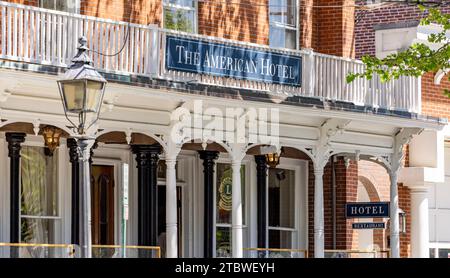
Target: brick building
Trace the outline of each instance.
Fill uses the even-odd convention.
[[[443,141],[446,136],[445,133],[429,137],[426,133],[420,136],[427,139],[419,139],[409,148],[409,152],[413,152],[414,161],[406,161],[406,166],[412,167],[403,171],[401,180],[406,182],[401,186],[400,197],[404,205],[399,205],[407,214],[406,232],[402,242],[402,255],[418,257],[431,256],[436,257],[440,255],[447,257],[449,228],[444,223],[448,213],[447,207],[450,201],[446,184],[441,182],[445,180],[444,176],[448,171],[445,165],[449,164],[445,158],[447,151]],[[419,27],[419,21],[426,16],[426,12],[422,12],[415,5],[391,4],[384,7],[368,10],[360,10],[356,12],[355,37],[355,44],[356,58],[358,59],[365,55],[377,56],[382,58],[389,54],[405,49],[414,42],[425,42],[420,37],[422,32],[426,32],[427,27]],[[421,78],[421,114],[449,119],[448,109],[449,99],[443,93],[445,89],[450,89],[450,84],[445,76],[439,84],[435,80],[436,73],[429,73]],[[417,219],[417,211],[411,211],[411,194],[415,194],[416,198],[415,204],[418,205],[429,201],[429,219]],[[428,177],[417,178],[412,176],[422,171],[432,171],[432,178]],[[419,252],[418,244],[419,238],[424,241],[430,238],[430,252],[428,252],[428,245],[423,245]],[[418,226],[429,226],[429,235],[423,236],[424,232],[420,230]],[[446,5],[438,8],[445,13],[450,13],[450,6]],[[388,187],[388,176],[386,173],[385,182],[378,182]],[[360,175],[367,175],[367,170],[360,169]],[[436,195],[446,196],[437,200]]]
[[[433,79],[404,77],[383,85],[377,78],[346,84],[347,72],[362,70],[361,62],[351,59],[374,50],[361,24],[379,13],[364,12],[364,21],[353,0],[198,0],[129,0],[48,0],[22,1],[0,1],[0,177],[0,214],[0,256],[70,256],[63,250],[47,250],[38,244],[60,244],[77,247],[74,256],[80,256],[79,246],[85,245],[83,214],[82,184],[77,175],[81,171],[76,139],[78,129],[68,126],[57,85],[75,55],[79,37],[84,36],[78,51],[86,51],[94,67],[108,80],[98,122],[86,130],[95,140],[90,156],[91,231],[93,244],[104,248],[92,248],[92,256],[120,256],[121,251],[106,246],[122,244],[157,247],[165,257],[231,257],[280,256],[284,257],[365,256],[410,256],[412,215],[409,187],[397,183],[407,144],[420,133],[435,134],[444,128],[443,114],[426,105],[425,94],[433,101],[441,87],[423,86]],[[346,219],[345,206],[348,202],[390,202],[390,218],[372,219],[386,224],[386,229],[357,231],[351,225],[361,220]],[[412,143],[408,163],[416,161]],[[23,243],[34,244],[37,248],[31,252]],[[50,144],[56,135],[60,144]],[[138,256],[150,256],[139,251]]]

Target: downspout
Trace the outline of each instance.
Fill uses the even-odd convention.
[[[331,158],[331,176],[332,196],[332,244],[333,250],[336,250],[336,222],[336,178],[335,167],[336,157],[333,155]]]

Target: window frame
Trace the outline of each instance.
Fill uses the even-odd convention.
[[[50,244],[57,244],[64,241],[67,236],[67,232],[66,227],[70,222],[63,216],[66,209],[65,206],[65,192],[67,184],[67,171],[64,171],[66,165],[63,160],[66,159],[65,152],[67,150],[65,142],[61,141],[60,147],[55,150],[55,155],[58,155],[57,162],[55,165],[55,169],[57,176],[56,194],[57,202],[56,214],[52,216],[48,215],[38,216],[40,215],[28,215],[22,214],[22,210],[19,211],[20,235],[22,232],[21,225],[22,219],[43,220],[53,221],[54,225],[57,229],[51,240]],[[42,136],[28,135],[21,147],[35,147],[44,148],[45,146]],[[62,256],[61,250],[56,249],[54,250],[56,258]],[[21,184],[21,170],[19,170],[19,184]],[[20,197],[19,202],[19,206],[21,209],[22,200]],[[20,195],[22,194],[21,185],[20,187]],[[21,236],[20,236],[19,240],[22,244]]]
[[[269,32],[269,47],[270,45],[270,32],[271,28],[275,28],[287,30],[291,31],[295,31],[295,48],[291,49],[292,48],[287,48],[285,43],[284,42],[284,47],[277,47],[271,46],[272,48],[276,48],[294,50],[299,50],[300,48],[300,41],[299,43],[300,37],[300,12],[299,14],[300,6],[300,0],[295,0],[295,26],[293,26],[289,24],[276,21],[271,21],[270,18],[270,0],[269,0],[268,4]]]
[[[244,249],[250,245],[249,238],[251,233],[249,224],[250,202],[251,173],[250,169],[251,165],[249,158],[244,158],[241,163],[241,167],[244,166],[245,168],[244,174],[245,184],[240,186],[245,186],[244,191],[244,201],[243,214],[244,214],[242,226],[243,234],[243,241]],[[217,228],[226,228],[230,229],[230,233],[231,243],[232,245],[232,223],[217,223],[216,212],[217,214],[217,164],[227,164],[231,165],[232,163],[231,158],[230,160],[226,154],[227,157],[220,156],[215,162],[214,169],[214,188],[213,192],[214,196],[214,200],[213,213],[214,217],[213,250],[213,258],[217,258],[217,240],[216,238]]]
[[[190,7],[171,3],[166,2],[166,0],[162,0],[162,22],[161,24],[163,29],[167,29],[165,25],[165,11],[166,7],[179,10],[189,11],[193,11],[194,13],[193,32],[194,34],[198,34],[198,1],[192,0],[194,5],[194,7]],[[185,32],[183,31],[168,29],[169,30],[177,32]]]
[[[72,13],[76,14],[80,14],[80,0],[74,0],[75,2],[75,10],[74,12],[68,11],[60,11],[56,9],[56,1],[61,1],[59,0],[53,0],[54,6],[53,4],[54,8],[49,10],[52,10],[62,12]],[[39,0],[38,4],[39,8],[45,8],[41,5],[43,5],[43,1],[41,0]],[[48,9],[50,8],[46,8],[44,9]],[[64,0],[66,1],[68,0]]]
[[[290,249],[308,249],[308,206],[306,205],[308,201],[308,183],[307,162],[301,159],[302,163],[298,163],[298,159],[281,158],[277,169],[282,169],[289,170],[294,172],[294,188],[295,192],[294,205],[294,228],[284,227],[275,227],[267,225],[266,232],[266,246],[269,247],[269,231],[275,231],[290,232],[292,235],[292,245]],[[266,223],[269,223],[269,172],[266,177]],[[305,197],[301,195],[305,193]],[[306,225],[303,228],[302,225]]]

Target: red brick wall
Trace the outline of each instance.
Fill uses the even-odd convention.
[[[450,98],[443,94],[444,89],[450,90],[450,82],[448,79],[448,75],[443,78],[440,86],[434,85],[434,73],[429,73],[422,77],[422,114],[450,119]]]
[[[120,0],[80,0],[80,10],[81,14],[110,19],[114,20],[129,21],[140,24],[161,24],[162,12],[162,0],[130,0],[126,1]]]
[[[4,2],[8,2],[20,4],[34,6],[38,6],[39,2],[39,0],[7,0]]]
[[[314,1],[321,7],[317,7],[318,37],[317,51],[323,53],[340,56],[349,57],[354,57],[355,52],[354,41],[354,17],[355,13],[354,6],[354,0],[322,0],[318,1]]]
[[[399,206],[406,214],[406,234],[400,234],[400,257],[410,257],[411,255],[411,202],[410,189],[402,184],[400,184],[398,189],[399,195]]]
[[[317,33],[318,35],[317,9],[314,8],[314,0],[302,0],[300,6],[300,13],[299,11],[301,21],[300,32],[300,46],[303,48],[316,48],[318,38]]]
[[[199,33],[206,35],[261,44],[269,44],[269,29],[268,6],[268,0],[242,0],[240,1],[229,1],[227,4],[222,1],[211,1],[199,2],[198,9],[198,19]]]

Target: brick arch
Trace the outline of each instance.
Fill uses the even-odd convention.
[[[359,175],[361,176],[358,176],[358,181],[363,185],[367,192],[369,196],[370,201],[373,202],[378,202],[380,201],[380,197],[377,190],[375,186],[375,182],[368,177],[363,176]]]

